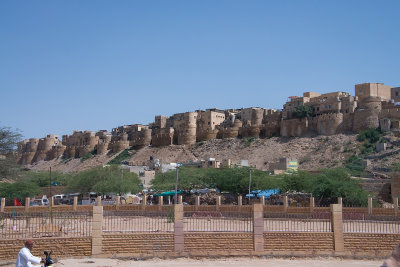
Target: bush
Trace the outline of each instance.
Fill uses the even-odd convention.
[[[243,146],[245,147],[249,147],[251,143],[255,140],[255,137],[249,137],[251,138],[247,138],[244,143]]]
[[[367,140],[371,143],[375,143],[381,138],[382,134],[378,129],[369,128],[369,129],[361,131],[358,135],[357,138],[357,140],[361,142]]]
[[[311,117],[313,114],[313,110],[311,106],[309,105],[301,105],[297,107],[296,107],[292,113],[292,116],[295,118],[300,118]]]
[[[109,160],[108,164],[118,164],[118,165],[122,163],[122,161],[129,159],[131,156],[131,155],[128,150],[129,149],[124,149],[126,150],[123,150],[120,154],[110,161]]]

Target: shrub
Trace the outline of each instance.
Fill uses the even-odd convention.
[[[123,151],[117,156],[113,159],[108,162],[108,164],[121,164],[122,162],[123,161],[130,158],[131,156],[131,155],[128,150],[129,149],[126,149]]]
[[[300,118],[311,117],[313,115],[313,111],[311,106],[309,105],[301,105],[297,107],[296,107],[292,113],[293,117],[296,118]]]
[[[244,143],[243,146],[246,147],[250,146],[250,145],[255,139],[255,137],[249,137],[251,138],[247,138]]]

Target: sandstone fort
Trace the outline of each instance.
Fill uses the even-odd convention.
[[[257,107],[221,110],[217,109],[198,110],[193,112],[178,113],[171,116],[155,116],[154,122],[148,125],[136,124],[122,126],[112,129],[111,133],[106,130],[101,130],[97,132],[87,131],[74,131],[72,135],[63,135],[61,140],[55,135],[50,134],[43,138],[37,139],[33,138],[22,141],[19,145],[20,164],[29,164],[43,160],[51,160],[61,156],[65,158],[80,157],[96,149],[97,154],[105,154],[111,151],[115,153],[131,147],[135,149],[140,149],[149,145],[156,147],[175,145],[191,145],[211,139],[262,137],[280,136],[289,137],[294,136],[301,137],[313,132],[319,135],[332,135],[340,133],[356,133],[369,128],[380,128],[384,131],[393,130],[400,130],[400,108],[397,104],[400,100],[400,87],[393,87],[380,83],[365,83],[355,85],[355,95],[345,92],[335,92],[323,94],[311,92],[304,92],[302,96],[290,96],[281,111]],[[311,112],[304,116],[299,115],[298,109],[306,106]]]

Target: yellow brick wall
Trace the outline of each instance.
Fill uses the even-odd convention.
[[[74,256],[91,256],[91,238],[89,237],[87,238],[55,238],[37,239],[33,239],[35,242],[35,246],[32,252],[33,255],[42,257],[44,250],[48,251],[53,250],[54,252],[54,258],[58,258]],[[0,240],[0,260],[15,260],[19,251],[24,245],[25,239],[21,239],[19,240]]]
[[[148,254],[156,252],[172,252],[174,249],[174,237],[173,233],[139,233],[135,234],[123,234],[117,235],[111,234],[103,235],[103,253],[108,254],[119,254],[123,253],[142,254]]]
[[[393,249],[400,241],[400,234],[373,234],[351,233],[344,233],[344,245],[346,251],[350,251],[355,253],[360,252],[364,252],[369,251],[375,254],[371,255],[390,255]]]
[[[184,251],[187,252],[197,253],[206,252],[218,252],[241,251],[253,251],[253,233],[184,233]]]
[[[297,251],[333,251],[334,247],[333,242],[333,233],[311,233],[289,232],[284,232],[282,233],[264,233],[264,247],[265,251]]]

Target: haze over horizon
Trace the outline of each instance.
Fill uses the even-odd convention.
[[[109,130],[122,125],[138,123],[147,124],[153,122],[155,115],[164,115],[210,108],[232,108],[259,107],[280,109],[290,95],[301,95],[305,90],[321,93],[344,91],[354,95],[354,84],[368,82],[382,82],[390,86],[400,86],[399,65],[400,22],[397,18],[400,8],[399,1],[273,1],[178,1],[42,1],[38,2],[20,1],[0,1],[0,8],[0,82],[1,97],[0,114],[0,125],[21,129],[24,138],[40,138],[50,134],[71,134],[75,130]]]

